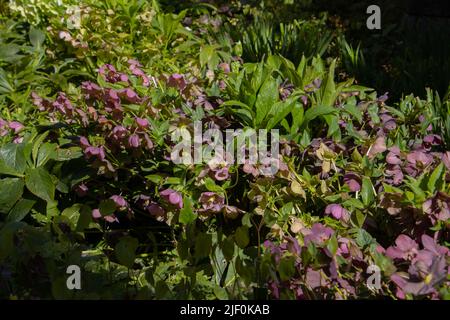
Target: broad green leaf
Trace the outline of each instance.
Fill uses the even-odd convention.
[[[33,142],[32,153],[32,157],[35,164],[36,164],[39,150],[43,142],[48,135],[50,131],[47,131],[42,134],[35,140]]]
[[[337,109],[330,106],[320,105],[318,106],[314,106],[310,108],[305,112],[303,124],[306,125],[312,120],[319,116],[322,116],[335,113],[337,112]]]
[[[295,103],[295,101],[291,100],[285,100],[287,101],[282,101],[274,104],[270,110],[270,111],[267,117],[269,121],[265,127],[267,130],[271,130],[274,127],[291,112],[293,107]]]
[[[208,257],[211,251],[212,245],[212,238],[211,234],[205,233],[199,233],[196,238],[195,245],[195,256],[197,259],[201,258]]]
[[[249,243],[249,239],[248,228],[244,226],[241,226],[236,229],[234,237],[237,245],[241,248],[245,248]]]
[[[335,235],[333,235],[329,240],[327,244],[327,248],[333,256],[337,254],[336,253],[338,248],[338,243],[337,239]]]
[[[36,168],[28,168],[26,171],[25,182],[26,186],[30,192],[42,199],[48,201],[52,201],[54,198],[55,190],[55,186],[49,173],[42,167]]]
[[[366,177],[363,177],[362,183],[361,192],[362,201],[365,206],[368,206],[374,199],[374,195],[373,186],[371,181],[370,178]]]
[[[0,212],[7,213],[15,204],[22,196],[24,184],[23,179],[17,178],[5,178],[0,180]]]
[[[129,236],[128,236],[121,238],[115,247],[115,254],[120,264],[121,264],[131,269],[134,263],[136,248],[137,250],[139,243],[137,239]]]
[[[271,108],[278,102],[279,96],[278,85],[275,79],[268,77],[259,90],[255,106],[256,110],[256,115],[255,124],[257,125],[261,124]]]
[[[67,217],[73,227],[75,227],[79,219],[80,214],[80,210],[82,206],[81,204],[74,204],[74,205],[68,208],[64,209],[61,213],[61,215]]]
[[[344,110],[352,116],[361,124],[363,120],[363,115],[361,110],[354,104],[347,104],[344,106]]]
[[[31,27],[29,34],[30,43],[36,48],[39,49],[41,48],[45,40],[45,33],[42,31],[33,27]]]
[[[323,92],[321,100],[321,104],[325,105],[326,106],[333,106],[336,98],[336,90],[334,78],[334,74],[336,62],[334,59],[329,68],[329,72],[327,78],[325,86],[323,88]]]
[[[295,272],[295,258],[292,256],[288,257],[286,257],[282,259],[281,260],[278,269],[279,274],[282,281],[287,281],[291,279],[294,276]]]
[[[224,191],[221,186],[216,185],[214,181],[210,178],[209,177],[205,179],[205,186],[208,190],[209,191],[222,193]]]
[[[23,151],[24,146],[21,144],[10,143],[3,146],[0,150],[0,167],[1,173],[8,174],[16,173],[21,174],[25,171],[26,166],[26,162]]]
[[[440,178],[441,178],[442,174],[444,171],[444,164],[442,163],[438,165],[430,176],[427,184],[428,190],[433,194],[436,189],[436,187]]]
[[[102,200],[99,205],[99,210],[102,216],[105,216],[110,215],[114,213],[116,209],[116,205],[113,199],[106,199],[106,200]]]
[[[36,201],[27,199],[20,199],[16,204],[11,210],[8,215],[7,221],[20,221],[25,218],[28,213],[29,213]]]
[[[84,231],[85,227],[86,229],[92,221],[92,210],[89,206],[85,205],[83,205],[80,210],[80,214],[77,222],[76,229],[77,232],[81,232]]]
[[[193,210],[192,201],[189,197],[184,197],[183,202],[183,207],[180,211],[179,218],[180,223],[187,224],[188,224],[194,221],[197,217]]]
[[[45,143],[41,145],[41,146],[38,153],[36,167],[39,167],[45,165],[49,159],[52,159],[56,157],[56,151],[57,145],[53,143]]]
[[[20,229],[27,225],[21,222],[10,222],[3,226],[0,230],[0,241],[1,245],[0,256],[0,262],[4,260],[14,249],[14,242],[13,240],[15,232]]]

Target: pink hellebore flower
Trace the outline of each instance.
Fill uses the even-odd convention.
[[[24,127],[22,124],[16,121],[11,121],[13,122],[10,122],[8,126],[9,126],[10,129],[13,129],[15,134],[19,133]]]
[[[180,193],[172,189],[167,189],[160,192],[161,197],[166,201],[172,205],[180,209],[183,207],[183,199]]]
[[[330,215],[332,215],[335,219],[340,220],[344,220],[344,221],[348,220],[349,216],[349,214],[347,210],[340,205],[338,204],[331,204],[327,206],[325,210],[325,214]]]
[[[149,123],[147,119],[143,119],[143,118],[136,117],[135,120],[138,126],[142,128],[147,128],[149,125]]]

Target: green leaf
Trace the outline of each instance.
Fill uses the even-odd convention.
[[[57,148],[54,156],[54,160],[59,161],[67,161],[73,159],[79,158],[83,155],[80,147],[71,147],[69,148],[63,149]]]
[[[27,225],[21,222],[10,222],[3,226],[0,230],[0,241],[1,245],[0,256],[0,261],[3,261],[14,249],[14,242],[13,240],[15,232],[20,229]]]
[[[268,130],[270,130],[274,127],[291,112],[296,101],[292,100],[285,100],[287,101],[282,101],[274,104],[271,109],[267,117],[269,120],[265,128]]]
[[[320,105],[318,106],[314,106],[310,108],[305,112],[303,124],[306,125],[312,120],[316,118],[317,117],[332,114],[338,111],[337,110],[337,109],[330,106]]]
[[[224,192],[223,188],[222,188],[215,183],[211,178],[207,177],[204,182],[205,182],[205,186],[208,190],[209,191],[215,192],[222,193]]]
[[[291,279],[294,276],[295,272],[295,258],[292,256],[288,257],[286,257],[282,259],[281,259],[280,263],[278,267],[278,271],[280,275],[280,279],[283,281],[287,281]]]
[[[201,258],[208,257],[211,251],[212,245],[212,238],[211,234],[205,233],[199,233],[196,238],[195,245],[195,255],[197,259]]]
[[[335,235],[333,235],[329,240],[327,244],[327,248],[333,256],[336,254],[338,247],[338,243],[337,239]]]
[[[109,199],[105,200],[102,200],[99,205],[99,210],[103,217],[114,213],[116,209],[116,205],[114,201],[115,200]]]
[[[147,179],[156,184],[159,184],[162,180],[163,179],[162,176],[154,174],[149,175],[145,176]]]
[[[38,155],[37,158],[36,167],[39,167],[45,165],[49,159],[52,159],[56,157],[56,151],[57,145],[53,143],[44,143],[39,149]]]
[[[40,49],[42,46],[45,40],[45,33],[42,31],[33,27],[31,27],[29,34],[29,38],[31,43],[35,48]]]
[[[132,268],[135,258],[135,252],[138,247],[139,243],[138,240],[132,237],[128,236],[121,238],[120,240],[115,247],[115,254],[120,264],[121,264],[129,268]]]
[[[23,151],[24,146],[21,144],[9,143],[11,144],[7,144],[0,149],[0,173],[16,175],[21,174],[25,171],[26,166],[26,162],[25,157]]]
[[[374,199],[374,195],[373,186],[371,180],[367,177],[363,177],[362,183],[361,192],[362,201],[365,206],[368,206]]]
[[[183,202],[183,207],[180,211],[179,218],[180,223],[187,224],[188,224],[194,221],[197,217],[193,210],[192,201],[189,197],[184,197]]]
[[[354,198],[351,198],[347,200],[343,203],[345,207],[346,206],[351,206],[357,208],[362,209],[364,208],[364,204],[359,200]]]
[[[355,240],[358,245],[359,246],[363,248],[375,242],[371,235],[365,230],[363,229],[357,229]]]
[[[352,116],[361,124],[363,120],[363,116],[362,112],[356,105],[352,104],[347,104],[344,106],[344,110]]]
[[[244,226],[241,226],[236,229],[234,237],[237,245],[241,248],[245,248],[249,243],[249,239],[248,228]]]
[[[67,217],[74,229],[79,219],[80,214],[80,210],[82,206],[81,204],[75,204],[72,206],[67,208],[62,211],[61,215]]]
[[[443,172],[444,172],[444,165],[445,164],[441,163],[435,169],[429,178],[427,185],[429,191],[433,194],[436,189],[436,187],[438,183],[438,181],[441,177]]]
[[[223,255],[227,261],[231,261],[232,260],[234,256],[235,244],[233,240],[232,236],[230,236],[226,238],[221,242],[221,247],[223,254]]]
[[[42,134],[35,140],[34,139],[32,150],[32,158],[35,164],[37,161],[37,160],[39,149],[41,146],[41,145],[45,139],[48,135],[50,131],[47,131]]]
[[[16,204],[9,213],[8,216],[7,221],[9,222],[13,221],[17,222],[20,221],[25,218],[28,213],[29,213],[36,201],[27,199],[20,199]]]
[[[55,186],[49,173],[42,167],[36,168],[28,168],[26,171],[25,182],[26,186],[30,192],[42,199],[48,201],[52,201],[54,198]]]
[[[5,178],[0,180],[0,212],[7,213],[15,204],[22,196],[24,184],[23,179],[15,178]]]
[[[76,229],[77,232],[81,232],[84,231],[85,227],[86,229],[92,221],[92,210],[89,206],[85,205],[83,205],[80,210],[80,214],[77,222]]]
[[[336,96],[336,89],[334,79],[334,74],[336,62],[336,60],[333,60],[329,68],[329,72],[327,77],[326,84],[323,88],[323,94],[321,100],[321,104],[325,105],[326,106],[333,106]]]
[[[268,77],[261,87],[258,94],[255,106],[256,108],[256,115],[255,124],[257,125],[261,124],[263,120],[266,116],[271,108],[276,104],[279,98],[278,84],[274,78]]]

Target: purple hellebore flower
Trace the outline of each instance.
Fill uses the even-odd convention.
[[[426,150],[430,150],[432,146],[436,146],[441,145],[443,141],[442,140],[441,136],[434,134],[429,134],[431,135],[426,135],[423,140],[423,145]]]
[[[125,88],[127,89],[122,89],[118,92],[120,97],[125,99],[130,103],[137,103],[141,100],[140,99],[136,92],[133,90],[129,88]]]
[[[134,134],[130,135],[130,136],[128,140],[129,145],[134,148],[138,148],[140,144],[140,140],[138,135],[137,134]]]
[[[147,119],[143,119],[143,118],[136,117],[135,120],[138,126],[142,128],[147,128],[149,125],[149,123]]]
[[[386,161],[388,164],[397,165],[402,163],[401,159],[399,158],[400,154],[400,149],[396,146],[392,146],[394,147],[389,148],[389,152],[386,157]]]
[[[224,197],[221,196],[214,192],[202,192],[198,201],[201,204],[204,211],[212,212],[217,213],[221,211],[224,205],[225,201]]]
[[[79,197],[83,197],[86,196],[89,189],[88,188],[84,183],[82,183],[75,187],[75,191]]]
[[[225,205],[222,210],[225,216],[230,219],[236,219],[240,213],[244,212],[235,206]]]
[[[404,175],[399,165],[388,165],[388,166],[385,172],[387,176],[392,177],[392,181],[391,181],[393,185],[398,185],[403,181]]]
[[[340,220],[344,220],[344,221],[348,220],[349,214],[347,210],[340,205],[338,204],[331,204],[327,206],[325,210],[325,214],[329,215],[331,214],[335,219]]]
[[[187,84],[182,74],[174,74],[170,76],[168,80],[168,84],[170,87],[174,87],[180,89],[178,90],[182,91],[186,88]]]
[[[108,215],[103,217],[105,221],[109,222],[107,223],[119,222],[117,218],[114,214],[110,214],[112,215]]]
[[[392,247],[387,248],[386,253],[387,256],[394,259],[412,260],[416,256],[418,252],[418,243],[406,235],[400,234],[395,241],[395,246],[390,246]]]
[[[304,235],[304,242],[306,246],[311,242],[312,242],[318,245],[322,245],[331,237],[334,232],[334,230],[328,227],[327,227],[320,223],[315,223],[312,227],[311,229],[306,229],[306,228],[301,231]]]
[[[147,211],[158,221],[161,222],[165,220],[166,216],[165,210],[160,206],[158,204],[152,203],[147,207]]]
[[[79,140],[80,144],[82,148],[87,148],[91,146],[87,138],[83,136],[81,136]]]
[[[420,150],[415,150],[408,154],[407,157],[408,162],[416,169],[419,167],[423,167],[427,166],[433,162],[433,158],[431,155],[424,152]]]
[[[9,123],[9,128],[14,130],[15,135],[16,134],[20,132],[24,127],[22,124],[16,121],[13,121]]]
[[[231,69],[230,70],[230,65],[227,63],[223,62],[219,64],[218,67],[226,74],[230,73]]]
[[[109,198],[112,199],[114,201],[116,205],[120,210],[124,210],[128,205],[127,201],[121,196],[119,195],[114,195]]]
[[[105,161],[105,155],[104,151],[103,146],[99,147],[96,147],[90,146],[86,148],[84,152],[85,154],[88,158],[95,157],[96,157],[103,161],[104,159]]]
[[[379,136],[375,141],[369,150],[368,155],[369,158],[373,158],[378,154],[383,152],[386,151],[387,147],[386,149],[385,137],[383,136]]]
[[[217,181],[221,181],[225,180],[229,178],[229,172],[228,167],[224,167],[217,170],[215,170],[214,176]]]
[[[167,202],[176,207],[180,209],[183,207],[183,199],[180,193],[174,190],[169,188],[160,192],[160,196]]]
[[[361,188],[361,179],[356,173],[352,172],[349,172],[345,174],[343,178],[344,179],[344,183],[349,187],[351,192],[355,192],[360,190]]]
[[[120,125],[118,125],[113,128],[112,133],[113,138],[117,140],[121,140],[121,139],[125,138],[128,131],[126,128]]]
[[[92,216],[94,219],[98,219],[102,217],[102,216],[99,209],[93,209],[92,212]]]
[[[423,212],[427,214],[430,218],[434,225],[437,221],[448,221],[450,218],[450,196],[443,192],[439,191],[432,198],[428,199],[423,203],[422,208]]]

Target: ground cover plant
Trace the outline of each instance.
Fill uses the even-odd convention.
[[[0,299],[449,299],[450,131],[449,52],[445,46],[434,61],[421,46],[413,49],[407,43],[391,45],[388,50],[403,49],[390,63],[408,76],[397,82],[395,73],[373,73],[381,47],[371,42],[384,38],[376,33],[367,42],[361,41],[355,16],[342,27],[334,10],[324,14],[322,2],[299,1],[298,7],[270,0],[262,3],[186,1],[182,3],[134,0],[81,1],[15,0],[0,5]],[[231,162],[178,164],[170,157],[177,144],[171,137],[194,132],[198,122],[202,130],[216,129],[223,133],[232,129],[278,130],[280,156],[277,173],[266,175],[261,164]],[[67,266],[78,265],[82,271],[82,290],[70,290],[67,286]],[[378,286],[367,285],[375,268],[379,273]],[[200,152],[205,154],[212,142],[206,138],[199,143]],[[265,10],[277,4],[281,10]]]

